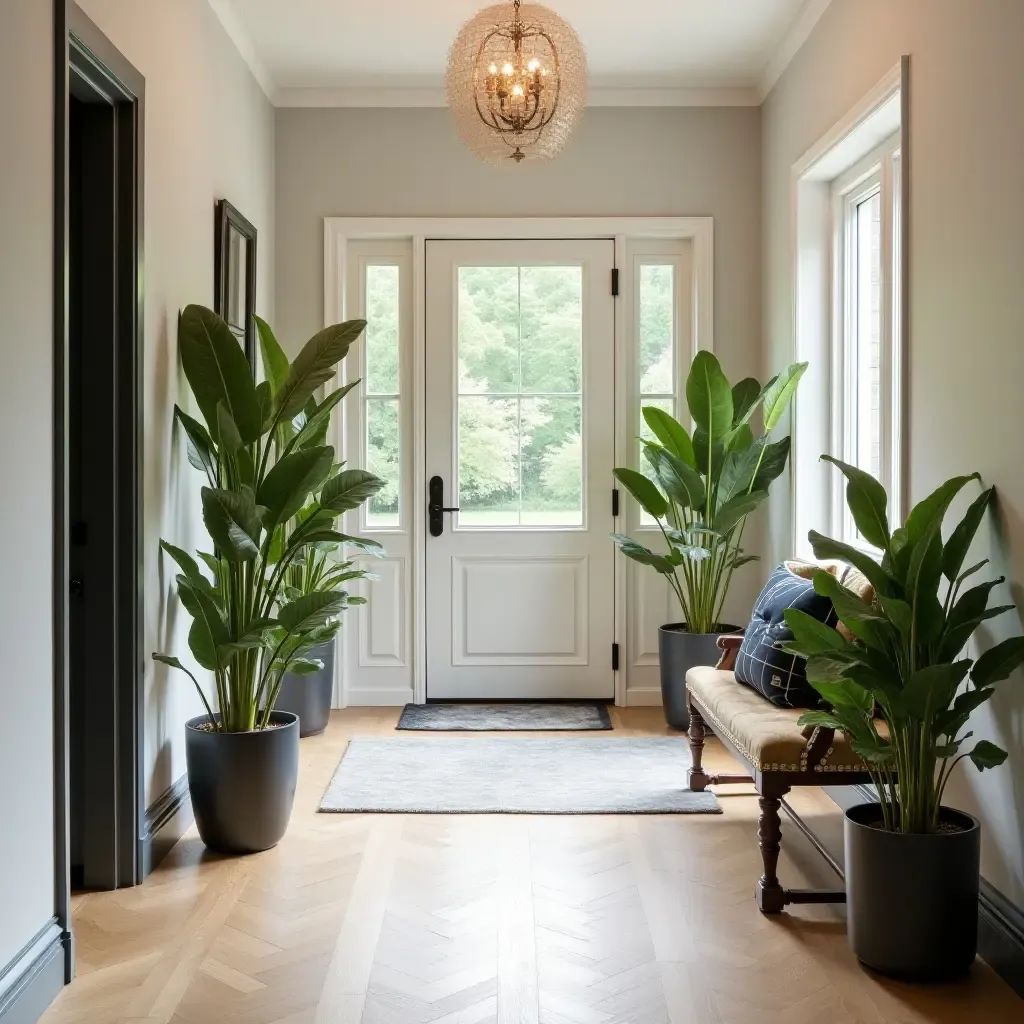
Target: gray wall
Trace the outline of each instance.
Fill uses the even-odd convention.
[[[992,557],[995,570],[1016,582],[1024,577],[1024,470],[1022,464],[1024,353],[1024,70],[1019,54],[1024,35],[1024,2],[1008,0],[834,0],[763,106],[765,363],[776,367],[789,360],[792,336],[791,165],[852,108],[906,53],[911,54],[910,397],[910,491],[915,502],[949,476],[977,469],[999,491],[999,508],[978,553]],[[973,768],[958,774],[949,800],[979,814],[985,829],[983,870],[987,878],[1019,904],[1024,903],[1024,689],[1019,678],[1004,683],[992,703],[977,714],[973,729],[1010,750],[1010,764],[979,777]],[[779,488],[772,497],[771,552],[779,558],[791,547],[788,496]],[[984,642],[1021,631],[1018,615],[1002,617]],[[999,598],[1022,598],[1019,581]]]
[[[0,706],[8,723],[0,753],[0,970],[54,914],[52,654],[52,445],[50,427],[52,412],[52,112],[53,106],[52,5],[38,0],[5,0],[0,6],[0,257],[0,475],[0,620],[5,652],[0,662]]]
[[[276,312],[279,337],[294,351],[323,324],[323,217],[328,216],[513,216],[712,215],[715,220],[715,348],[730,376],[757,373],[760,357],[760,115],[758,108],[592,108],[587,111],[562,156],[547,164],[496,167],[478,162],[458,139],[447,109],[281,109],[277,110],[276,171],[277,263]],[[733,597],[737,607],[749,607],[760,586],[762,567],[752,566],[737,575]]]
[[[204,711],[187,677],[153,664],[147,656],[153,650],[174,652],[188,662],[187,616],[181,613],[172,594],[173,572],[158,556],[161,536],[190,550],[206,537],[199,516],[199,475],[187,463],[183,447],[172,429],[173,405],[192,403],[180,369],[176,339],[177,311],[191,301],[213,306],[214,200],[226,196],[258,228],[258,313],[273,316],[274,238],[273,195],[274,141],[273,109],[205,0],[147,0],[143,16],[137,0],[78,0],[87,14],[146,79],[145,223],[144,502],[146,705],[145,738],[147,802],[151,802],[185,772],[183,721]]]

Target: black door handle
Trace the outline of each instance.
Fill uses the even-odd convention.
[[[459,512],[459,507],[445,507],[443,494],[444,488],[442,476],[433,476],[430,480],[428,486],[428,509],[429,531],[432,536],[437,537],[443,535],[444,525],[444,513]]]

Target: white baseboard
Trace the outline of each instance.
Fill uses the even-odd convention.
[[[662,706],[662,697],[660,687],[637,687],[627,689],[625,706],[632,707]]]
[[[363,687],[361,688],[350,688],[345,691],[346,706],[371,707],[401,706],[414,701],[412,687],[404,688],[389,688]]]

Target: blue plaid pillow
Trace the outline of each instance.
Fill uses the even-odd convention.
[[[735,670],[736,680],[750,686],[775,705],[784,708],[817,708],[822,698],[806,680],[806,660],[778,649],[779,642],[794,639],[785,622],[784,613],[787,608],[796,608],[833,627],[839,621],[830,599],[816,593],[811,580],[796,575],[784,563],[774,570],[756,602],[738,654]]]

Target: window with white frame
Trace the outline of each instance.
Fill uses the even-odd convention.
[[[794,229],[794,350],[786,355],[810,364],[794,400],[791,503],[794,555],[813,558],[808,532],[822,532],[869,551],[846,508],[844,476],[819,458],[827,453],[876,477],[887,491],[890,524],[900,524],[904,511],[902,364],[905,326],[902,312],[904,175],[902,153],[905,62],[900,61],[864,99],[793,165]]]
[[[900,156],[898,135],[892,137],[831,184],[834,233],[832,310],[833,326],[832,376],[833,404],[832,454],[878,478],[887,492],[893,520],[899,521],[898,395],[899,285],[899,180]],[[836,473],[831,526],[835,537],[864,548],[868,544],[857,530],[843,497],[843,481]]]

